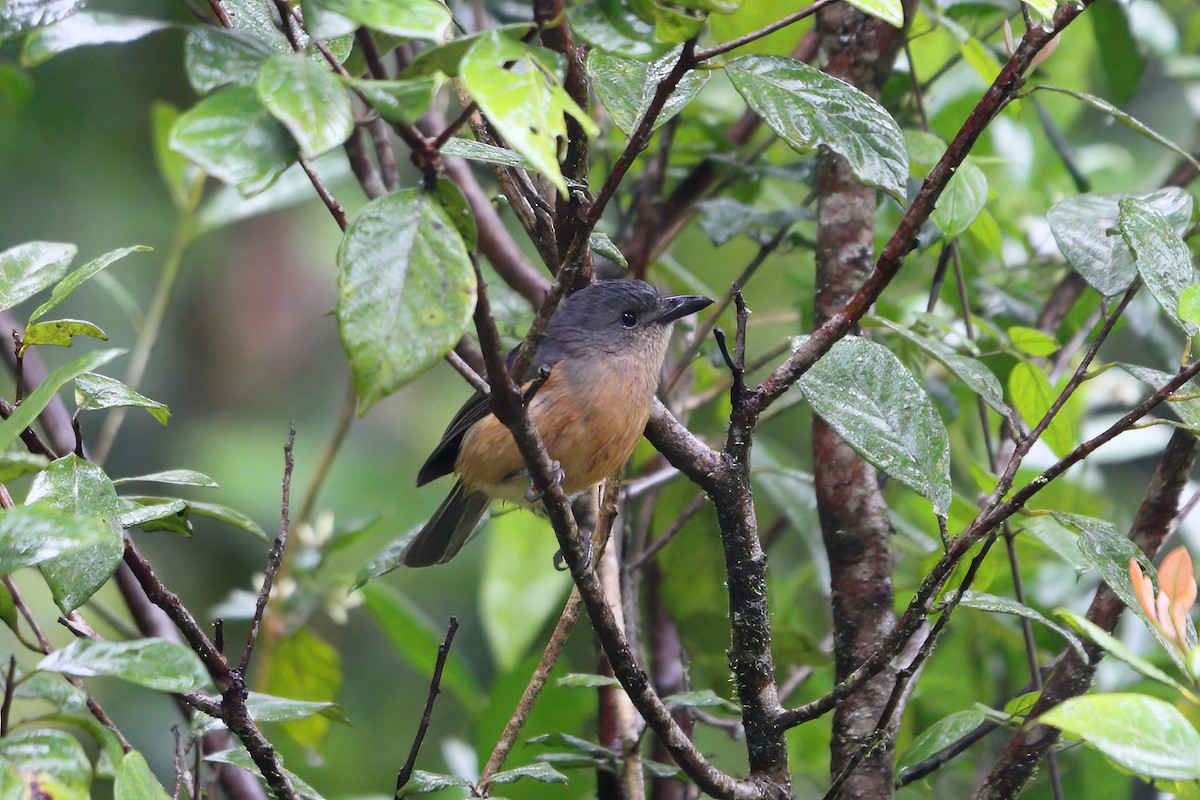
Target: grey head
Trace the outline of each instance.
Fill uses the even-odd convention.
[[[661,360],[670,331],[676,320],[696,312],[712,303],[710,298],[699,296],[662,296],[651,284],[638,280],[609,280],[596,283],[565,298],[551,320],[547,334],[536,359],[538,364],[553,364],[564,358],[593,356],[604,354],[615,355],[646,351],[647,355]]]

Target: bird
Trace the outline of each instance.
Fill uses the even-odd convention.
[[[552,316],[546,334],[532,362],[530,374],[550,372],[529,403],[528,413],[556,467],[556,477],[567,496],[587,490],[618,470],[629,459],[648,421],[674,322],[712,304],[711,298],[690,295],[662,296],[651,284],[638,280],[604,280],[566,296]],[[489,395],[477,391],[453,417],[437,445],[417,474],[417,487],[453,472],[458,480],[437,510],[401,551],[400,563],[410,568],[447,563],[466,544],[493,500],[507,500],[527,507],[536,501],[523,459],[509,430],[491,413]]]

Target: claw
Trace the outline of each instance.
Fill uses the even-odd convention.
[[[551,466],[552,484],[561,486],[565,479],[565,473],[558,461],[552,461]],[[535,486],[531,483],[524,496],[526,502],[533,504],[543,499],[544,493],[537,490]]]
[[[581,531],[580,533],[583,538],[584,550],[584,554],[582,566],[582,572],[586,574],[591,569],[594,551],[590,532],[585,532]],[[564,556],[563,552],[560,548],[553,556],[553,566],[558,571],[568,571],[569,567]]]

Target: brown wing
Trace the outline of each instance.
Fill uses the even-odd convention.
[[[460,408],[447,427],[440,441],[419,471],[416,483],[418,487],[438,478],[453,472],[464,434],[474,424],[490,414],[490,401],[488,395],[477,392]]]

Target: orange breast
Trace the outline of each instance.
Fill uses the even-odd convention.
[[[530,406],[530,417],[539,430],[551,459],[560,463],[564,473],[564,491],[569,495],[585,490],[618,470],[631,454],[645,428],[653,398],[657,375],[646,375],[644,369],[624,370],[621,359],[610,359],[599,369],[588,369],[589,365],[556,366]],[[472,427],[464,437],[455,469],[471,487],[485,490],[491,496],[520,502],[530,480],[520,475],[525,465],[508,430],[491,414]]]

